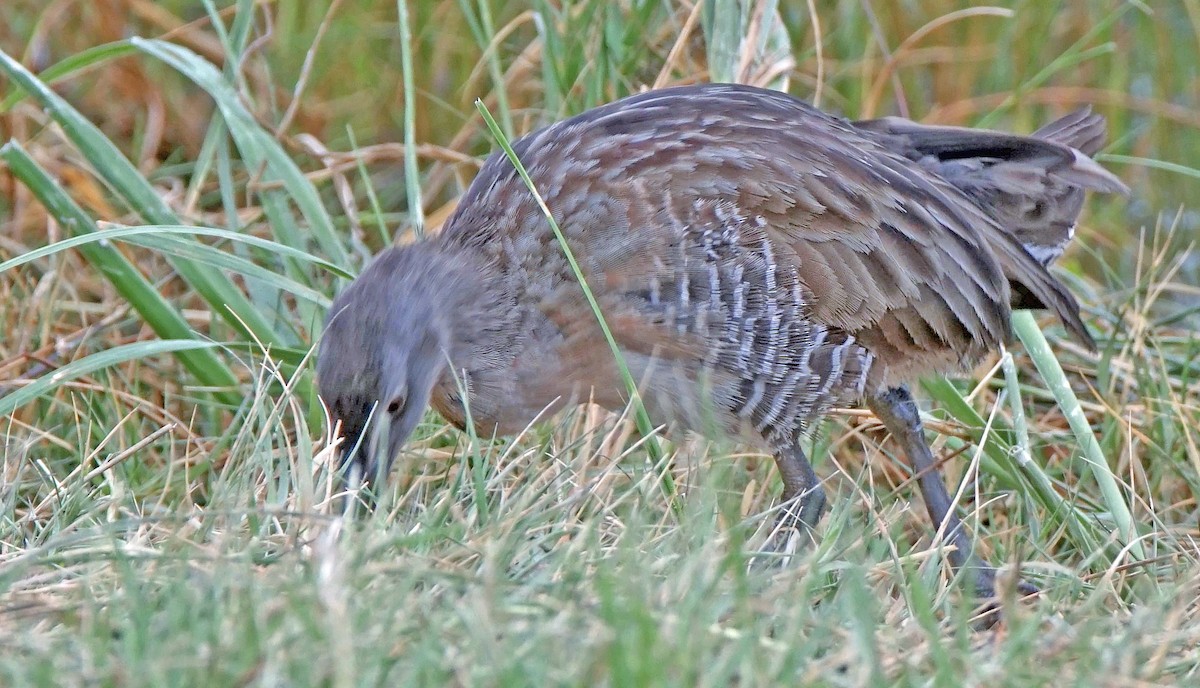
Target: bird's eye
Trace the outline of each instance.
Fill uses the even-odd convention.
[[[407,400],[404,395],[398,395],[389,402],[386,409],[388,414],[393,416],[399,414],[403,409]]]

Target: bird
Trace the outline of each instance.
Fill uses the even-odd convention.
[[[782,482],[780,525],[811,532],[826,509],[826,492],[802,448],[802,440],[832,408],[865,404],[902,446],[916,475],[932,524],[942,530],[952,567],[969,573],[981,598],[995,595],[996,570],[976,555],[932,455],[909,385],[921,377],[966,371],[1010,340],[1013,308],[1050,310],[1080,344],[1095,349],[1074,297],[1048,269],[1071,239],[1086,191],[1128,193],[1125,184],[1090,158],[1104,141],[1104,119],[1082,108],[1028,136],[978,129],[927,125],[896,117],[856,121],[832,115],[784,92],[733,84],[698,84],[643,91],[562,120],[513,141],[512,147],[561,231],[653,422],[706,435],[727,437],[772,453]],[[601,325],[537,201],[508,158],[498,151],[487,159],[440,232],[428,239],[382,250],[332,304],[320,338],[316,372],[320,397],[342,433],[341,457],[346,470],[381,481],[430,406],[459,429],[472,425],[479,436],[511,436],[545,415],[585,402],[622,410],[631,398]]]

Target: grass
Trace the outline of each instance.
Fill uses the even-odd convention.
[[[304,3],[117,0],[89,3],[12,1],[0,8],[0,163],[0,634],[0,685],[1040,685],[1183,685],[1200,672],[1197,533],[1200,471],[1196,208],[1200,129],[1195,90],[1200,53],[1200,4],[1192,0],[1141,3],[1012,1],[987,11],[948,0],[738,4],[651,1],[409,2],[403,26],[394,1]],[[474,100],[495,116],[495,131],[513,135],[650,85],[704,80],[712,75],[780,87],[853,117],[901,112],[920,119],[1028,130],[1078,104],[1093,103],[1110,121],[1110,145],[1100,157],[1135,190],[1131,199],[1094,198],[1060,272],[1079,296],[1101,354],[1080,351],[1044,318],[1049,348],[1022,322],[1023,346],[982,365],[973,378],[925,381],[936,450],[985,554],[1037,582],[1045,592],[1036,600],[1005,599],[1003,625],[985,632],[931,540],[918,494],[896,448],[867,413],[837,413],[811,447],[833,503],[816,544],[783,569],[750,565],[779,487],[769,458],[685,437],[657,437],[665,461],[656,460],[633,418],[581,407],[498,442],[456,432],[431,413],[399,463],[377,513],[348,521],[334,496],[329,424],[314,401],[309,350],[330,297],[381,246],[439,228],[495,140]]]

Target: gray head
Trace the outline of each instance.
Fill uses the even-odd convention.
[[[458,276],[438,257],[437,247],[426,243],[383,250],[352,284],[337,297],[327,317],[317,361],[319,391],[335,422],[340,421],[344,438],[342,460],[361,470],[361,477],[373,480],[384,475],[398,452],[424,415],[433,388],[447,368],[452,333],[446,301]]]

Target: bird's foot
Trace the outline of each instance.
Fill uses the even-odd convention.
[[[751,568],[760,570],[768,568],[785,568],[798,553],[815,544],[815,529],[824,511],[826,500],[823,490],[817,487],[802,495],[785,501],[779,508],[780,510],[769,531],[765,540],[751,562]]]
[[[987,564],[975,563],[964,569],[965,574],[973,577],[973,585],[977,606],[973,614],[973,624],[977,630],[988,630],[996,626],[1002,618],[1003,601],[1010,596],[1020,598],[1030,597],[1039,594],[1040,590],[1035,585],[1018,577],[1014,579]]]

